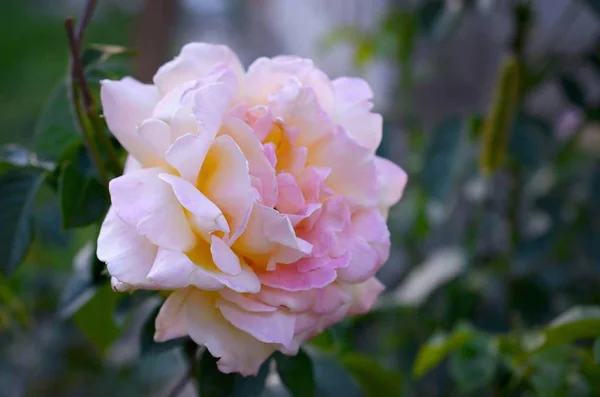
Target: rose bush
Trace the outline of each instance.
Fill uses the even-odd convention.
[[[309,60],[292,57],[259,58],[245,71],[234,53],[224,46],[195,43],[184,46],[179,56],[159,68],[150,86],[130,78],[102,82],[101,98],[108,127],[130,155],[123,175],[110,181],[111,206],[99,234],[97,256],[107,264],[114,290],[151,289],[171,291],[156,320],[156,341],[188,335],[218,358],[220,371],[255,374],[262,362],[275,350],[294,355],[301,343],[350,314],[367,312],[384,286],[373,276],[389,256],[390,239],[386,221],[388,209],[400,199],[407,175],[392,162],[374,155],[382,136],[382,116],[371,112],[372,91],[364,80],[344,77],[332,81]]]

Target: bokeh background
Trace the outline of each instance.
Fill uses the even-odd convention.
[[[402,396],[600,396],[600,369],[590,357],[588,344],[558,346],[529,357],[507,347],[496,336],[520,334],[543,327],[572,306],[600,304],[600,2],[592,0],[541,0],[526,2],[507,0],[303,0],[101,0],[86,37],[86,43],[115,44],[136,49],[137,55],[120,62],[114,71],[149,81],[158,66],[176,54],[182,45],[193,40],[228,44],[247,66],[256,57],[292,54],[309,57],[330,76],[359,75],[373,86],[376,110],[384,114],[384,141],[378,153],[400,164],[410,176],[403,200],[391,211],[392,255],[378,276],[389,287],[372,314],[337,325],[328,337],[335,338],[335,349],[360,352],[375,361],[402,385]],[[156,308],[158,299],[143,293],[121,296],[104,286],[78,294],[76,279],[84,277],[94,247],[86,244],[96,231],[90,228],[63,231],[57,197],[49,190],[41,193],[36,210],[36,239],[25,263],[10,278],[0,277],[0,396],[166,395],[185,370],[180,351],[141,352],[140,334],[148,314]],[[63,18],[82,13],[84,0],[1,0],[0,11],[0,144],[19,143],[50,159],[57,155],[40,136],[49,123],[60,134],[74,129],[63,92],[68,55]],[[523,96],[506,124],[491,140],[487,126],[502,67],[511,55],[524,61]],[[412,373],[418,351],[436,332],[452,330],[467,324],[478,332],[474,341],[420,379]],[[363,396],[364,392],[342,367],[326,357],[314,362],[319,396]],[[275,375],[263,395],[287,396]],[[487,173],[486,149],[502,159],[502,165]],[[525,23],[514,10],[527,2],[530,13]],[[515,47],[515,35],[525,38],[522,48]],[[195,395],[191,384],[181,395]],[[527,30],[516,35],[521,22]]]

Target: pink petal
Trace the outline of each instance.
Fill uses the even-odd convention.
[[[251,312],[272,312],[278,309],[273,306],[265,304],[258,300],[254,299],[255,295],[247,295],[238,293],[233,291],[229,289],[223,289],[219,291],[222,298],[238,306],[244,310]]]
[[[282,172],[277,175],[277,181],[279,188],[279,192],[277,202],[277,208],[280,212],[294,214],[301,210],[305,206],[305,201],[300,188],[296,182],[295,178],[290,174]]]
[[[263,204],[270,207],[274,206],[277,200],[277,192],[278,187],[274,169],[267,157],[260,142],[250,127],[240,119],[232,118],[228,118],[225,125],[225,133],[232,137],[237,144],[248,161],[250,174],[260,179],[262,188],[261,192]]]
[[[251,312],[243,310],[238,306],[224,299],[217,300],[217,306],[225,318],[236,327],[248,333],[260,341],[267,343],[279,343],[285,346],[289,344],[293,338],[295,318],[294,316],[281,310],[277,310],[272,312]]]
[[[384,262],[380,260],[378,253],[373,247],[366,242],[358,240],[351,245],[350,252],[350,263],[344,268],[340,268],[337,272],[340,280],[350,283],[357,283],[362,282],[373,276],[376,272],[383,264]]]
[[[377,174],[372,155],[369,150],[359,145],[343,130],[338,130],[336,134],[327,138],[309,152],[309,163],[317,166],[330,168],[331,172],[326,181],[327,185],[340,195],[344,195],[353,200],[355,204],[366,206],[376,205],[378,196]]]
[[[314,298],[314,291],[312,290],[295,291],[293,292],[267,286],[262,286],[261,290],[256,296],[257,299],[271,306],[285,308],[293,312],[303,312],[309,310],[312,306]]]
[[[401,197],[407,182],[407,175],[402,169],[392,162],[382,157],[376,156],[375,159],[375,163],[377,174],[377,181],[379,196],[378,205],[381,211],[387,216],[387,212],[389,208],[398,202]]]
[[[334,282],[325,287],[317,290],[313,308],[314,313],[319,314],[326,314],[334,312],[344,305],[351,301],[351,295]]]
[[[324,268],[301,273],[291,265],[279,265],[276,270],[260,273],[259,277],[262,283],[273,288],[279,288],[288,291],[295,291],[308,290],[316,288],[322,288],[334,281],[338,275],[334,269]]]
[[[346,285],[345,288],[351,294],[353,301],[349,311],[352,315],[365,313],[369,311],[379,295],[385,288],[381,282],[374,277],[373,277],[360,284]]]

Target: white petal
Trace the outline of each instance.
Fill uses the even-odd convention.
[[[158,176],[171,186],[176,197],[181,204],[189,213],[188,218],[194,231],[208,240],[208,235],[213,232],[218,231],[229,233],[229,227],[221,210],[205,196],[193,185],[182,178],[169,174],[163,173]]]
[[[157,247],[146,238],[138,234],[135,229],[125,223],[118,216],[111,207],[101,227],[97,245],[97,255],[100,260],[107,263],[108,270],[112,277],[117,279],[115,285],[120,291],[127,287],[118,283],[123,283],[136,288],[156,288],[157,286],[148,281],[146,277],[156,256]]]
[[[154,82],[163,95],[174,88],[188,81],[201,79],[213,71],[216,65],[221,65],[231,70],[236,77],[239,83],[243,83],[244,77],[244,70],[236,55],[226,46],[201,43],[190,43],[183,47],[178,57],[167,63],[160,68],[154,77]]]
[[[147,119],[137,127],[137,133],[142,141],[151,149],[157,158],[164,159],[165,155],[171,144],[171,133],[169,125],[163,121],[158,119]]]
[[[161,342],[180,337],[186,336],[187,332],[183,307],[186,299],[190,292],[189,288],[184,290],[177,290],[170,294],[167,299],[161,307],[155,321],[155,330],[154,341]]]
[[[225,373],[238,372],[245,376],[257,373],[260,366],[275,349],[273,345],[267,344],[260,341],[229,323],[215,307],[215,297],[195,289],[186,300],[185,306],[186,324],[189,335],[198,344],[205,345],[212,355],[221,359],[217,363],[220,370]]]
[[[169,185],[157,176],[166,170],[161,168],[151,168],[132,172],[111,180],[109,187],[114,208],[119,217],[129,225],[135,227],[140,234],[144,235],[155,244],[161,247],[183,251],[191,249],[196,239],[192,231],[181,206]]]
[[[158,100],[158,92],[154,86],[143,84],[133,78],[127,77],[119,81],[101,80],[101,100],[103,108],[103,113],[110,130],[123,147],[140,162],[147,166],[156,165],[156,157],[150,148],[140,140],[136,132],[136,126],[146,119],[151,117],[153,109]]]
[[[228,238],[228,243],[232,244],[246,226],[255,199],[253,194],[248,163],[239,147],[231,137],[224,135],[216,138],[209,150],[198,179],[198,188],[202,192],[223,211],[231,230],[232,235]]]

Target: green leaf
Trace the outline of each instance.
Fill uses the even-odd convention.
[[[120,330],[115,323],[113,314],[118,302],[119,294],[113,291],[108,283],[97,289],[96,294],[82,307],[74,314],[73,319],[82,333],[86,336],[101,353],[104,353],[110,346],[120,335]]]
[[[529,359],[530,372],[529,381],[538,396],[558,396],[563,395],[565,384],[565,380],[569,366],[569,361],[570,349],[566,346],[555,346],[545,350],[536,353]]]
[[[594,359],[597,364],[600,364],[600,337],[596,339],[593,345],[593,353]]]
[[[75,256],[73,265],[74,271],[61,297],[59,305],[59,314],[64,318],[71,316],[93,298],[99,286],[108,283],[109,279],[104,273],[105,264],[98,259],[96,255],[96,243],[88,242]]]
[[[542,347],[569,343],[581,339],[595,338],[600,336],[600,307],[582,306],[572,308],[559,316],[544,330],[545,342]]]
[[[559,79],[560,86],[567,100],[574,105],[580,108],[585,108],[586,104],[585,94],[581,86],[577,80],[573,76],[567,75],[562,75]]]
[[[212,356],[208,350],[205,350],[201,356],[199,364],[196,368],[196,377],[198,381],[201,397],[235,397],[258,396],[262,393],[268,372],[269,364],[270,360],[266,360],[260,368],[256,376],[242,376],[238,374],[225,374],[220,371],[217,366],[218,359]]]
[[[352,376],[357,382],[367,397],[376,397],[390,395],[400,395],[402,385],[402,381],[400,373],[394,373],[384,368],[378,363],[366,357],[356,353],[346,353],[340,359],[341,364],[348,369]]]
[[[441,201],[445,199],[449,192],[457,177],[458,172],[464,158],[463,154],[464,138],[464,132],[463,123],[461,119],[457,117],[452,117],[443,121],[433,132],[424,156],[427,160],[422,171],[422,182],[427,193],[434,198]]]
[[[35,197],[44,178],[44,173],[38,169],[28,168],[17,168],[9,170],[0,176],[0,270],[5,276],[9,276],[12,272],[23,260],[33,239],[33,216]]]
[[[79,134],[73,120],[73,117],[70,110],[71,107],[67,92],[67,87],[66,82],[61,81],[55,88],[50,95],[44,106],[35,126],[34,139],[34,145],[35,151],[45,158],[53,160],[58,159],[66,148],[71,144],[79,139]]]
[[[449,354],[458,349],[470,340],[474,334],[472,328],[466,324],[461,324],[449,335],[442,333],[435,334],[420,350],[417,356],[413,369],[413,375],[420,377],[443,361]]]
[[[317,388],[316,396],[326,396],[362,397],[364,397],[364,393],[350,373],[334,356],[316,354],[312,356],[313,360],[314,372]]]
[[[314,347],[323,352],[328,353],[335,353],[339,349],[338,342],[331,328],[328,328],[311,339],[310,338],[309,344]]]
[[[242,376],[238,374],[235,375],[235,385],[233,393],[233,397],[260,396],[265,386],[266,379],[269,371],[270,358],[261,365],[261,366],[256,376]]]
[[[458,385],[460,389],[466,393],[471,393],[483,387],[492,381],[496,372],[498,361],[497,350],[497,346],[492,339],[482,334],[478,334],[460,347],[455,353],[450,356],[449,367],[450,373]]]
[[[160,309],[159,305],[148,317],[142,328],[140,336],[140,349],[141,355],[152,354],[159,354],[175,348],[181,347],[189,338],[185,337],[178,338],[162,342],[155,342],[154,339],[156,318]]]
[[[77,227],[86,226],[102,219],[109,205],[109,199],[107,189],[93,176],[82,174],[74,164],[68,164],[63,170],[59,178],[59,190],[63,228],[67,229]]]
[[[310,397],[314,396],[316,387],[314,378],[312,361],[308,355],[301,349],[296,356],[287,356],[277,352],[274,357],[277,364],[277,368],[280,378],[292,397]]]

